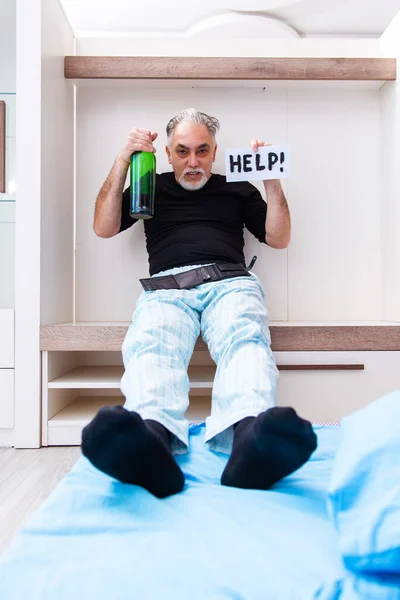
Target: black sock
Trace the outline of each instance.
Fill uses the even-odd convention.
[[[122,482],[141,486],[159,498],[163,498],[181,491],[184,486],[184,475],[174,459],[169,446],[170,435],[167,429],[157,422],[152,420],[143,420],[139,414],[125,409],[121,406],[102,407],[93,420],[82,430],[82,452],[95,467]]]
[[[223,485],[240,488],[265,490],[270,488],[273,484],[295,471],[305,463],[317,447],[317,439],[310,422],[300,418],[292,408],[274,407],[262,413],[257,417],[247,417],[235,425],[233,446],[231,456],[222,475],[221,481]]]

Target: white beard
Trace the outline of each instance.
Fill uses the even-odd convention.
[[[202,188],[207,182],[207,178],[203,169],[199,168],[195,169],[185,169],[182,173],[179,179],[179,183],[185,190],[192,191],[198,190]],[[197,172],[202,174],[201,180],[195,182],[189,182],[184,179],[187,173],[194,173]]]

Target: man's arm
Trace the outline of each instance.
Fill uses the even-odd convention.
[[[267,180],[263,182],[267,198],[267,213],[265,226],[266,234],[266,243],[270,246],[277,249],[283,249],[288,247],[290,240],[291,229],[290,214],[289,208],[279,180]]]
[[[129,167],[129,163],[119,156],[116,160],[97,197],[96,201],[93,228],[95,232],[99,237],[106,238],[112,237],[118,233],[120,229],[122,204],[122,198],[124,185]]]
[[[263,182],[266,193],[267,201],[267,212],[265,226],[266,235],[265,240],[270,247],[277,249],[283,249],[288,247],[290,240],[291,230],[290,211],[283,191],[281,185],[280,180],[266,180]],[[258,147],[271,145],[253,138],[251,144],[253,151],[256,152]]]
[[[156,152],[152,142],[157,138],[157,133],[152,133],[148,130],[144,129],[134,128],[129,134],[127,143],[118,156],[97,197],[96,201],[93,228],[95,232],[99,237],[108,238],[115,236],[120,230],[123,190],[127,174],[130,164],[130,158],[133,153],[137,151]]]

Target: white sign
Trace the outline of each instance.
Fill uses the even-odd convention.
[[[290,160],[289,162],[289,147],[286,145],[273,145],[259,147],[257,152],[253,152],[251,148],[229,148],[225,150],[226,180],[229,182],[237,181],[260,180],[280,179],[289,177]]]

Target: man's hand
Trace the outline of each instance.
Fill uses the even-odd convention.
[[[264,146],[271,146],[272,144],[264,142],[265,141],[256,140],[258,139],[254,138],[251,141],[251,145],[253,152],[257,152],[258,148]]]
[[[129,132],[127,143],[119,154],[110,172],[97,197],[95,211],[93,227],[96,234],[100,237],[107,238],[112,237],[120,231],[123,191],[124,186],[129,167],[132,154],[137,151],[156,152],[153,142],[158,136],[157,132],[152,133],[149,129],[134,128]]]
[[[251,143],[251,145],[253,152],[257,152],[257,151],[259,147],[272,146],[272,144],[271,143],[267,143],[263,141],[257,140],[256,138],[252,138]],[[268,181],[275,182],[276,185],[277,181],[280,185],[280,180],[278,179],[274,179],[276,180],[265,180],[264,182],[264,186],[271,185],[266,182]]]
[[[153,132],[153,134],[150,130],[141,128],[133,128],[129,133],[127,142],[117,158],[124,161],[125,163],[130,164],[131,155],[135,152],[142,151],[155,153],[156,149],[153,144],[159,133]]]

